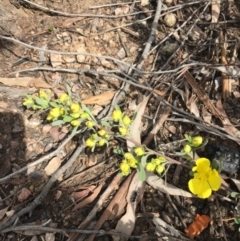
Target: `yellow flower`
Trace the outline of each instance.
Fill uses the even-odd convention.
[[[59,117],[60,115],[60,108],[56,107],[52,109],[51,108],[50,114],[55,118]]]
[[[192,170],[194,173],[195,171],[194,176],[188,183],[189,190],[200,198],[208,198],[212,193],[212,191],[216,191],[220,188],[221,184],[221,179],[219,174],[217,170],[211,168],[209,159],[205,158],[200,158],[196,160],[196,166],[193,167]]]
[[[92,147],[95,146],[96,142],[95,140],[90,137],[91,138],[89,138],[85,141],[85,145],[88,147]]]
[[[65,111],[66,112],[64,108],[60,108],[60,115],[63,115],[61,116],[65,115]]]
[[[140,146],[141,147],[137,147],[134,149],[134,153],[138,156],[143,156],[145,153],[145,148]]]
[[[160,174],[164,171],[164,166],[162,165],[157,165],[156,167],[156,171],[159,175]]]
[[[202,144],[203,140],[204,139],[200,136],[196,136],[192,138],[192,142],[191,143],[193,147],[198,147]]]
[[[122,175],[126,176],[127,175],[129,174],[131,169],[129,165],[126,160],[123,160],[120,164],[120,168]]]
[[[123,124],[127,126],[131,123],[131,120],[126,114],[123,118]]]
[[[128,132],[128,129],[125,127],[121,126],[118,128],[120,133],[122,136],[126,136]]]
[[[78,104],[80,103],[72,103],[70,107],[71,111],[74,113],[79,113],[81,109],[80,105]]]
[[[117,109],[115,109],[112,114],[112,117],[115,122],[117,122],[122,118],[122,114],[121,110]]]
[[[23,104],[25,106],[28,108],[32,107],[32,106],[34,103],[33,99],[31,97],[29,98],[25,98]]]
[[[152,162],[150,162],[146,164],[145,169],[150,172],[154,172],[156,167],[156,164]]]
[[[107,134],[105,130],[102,129],[98,131],[98,134],[102,137]]]
[[[100,146],[104,146],[106,144],[106,140],[104,139],[100,139],[98,142],[99,147]]]
[[[40,89],[39,92],[39,97],[46,100],[48,99],[48,95],[44,90]]]
[[[59,99],[59,100],[61,103],[66,102],[68,105],[70,102],[70,98],[68,94],[65,93],[61,94],[60,98]]]
[[[78,126],[82,123],[81,122],[78,118],[78,120],[72,120],[71,123],[72,126]]]
[[[192,147],[188,144],[186,144],[183,149],[184,152],[186,153],[190,153],[192,151]]]
[[[88,128],[92,128],[94,126],[94,122],[90,120],[85,123]]]

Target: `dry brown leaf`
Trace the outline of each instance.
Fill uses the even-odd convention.
[[[88,105],[96,104],[99,105],[105,105],[109,104],[113,97],[116,91],[106,91],[108,92],[104,92],[99,95],[94,96],[87,98],[83,100],[82,101],[83,104]]]
[[[237,186],[239,193],[240,191],[240,180],[232,178],[231,179],[235,184]]]
[[[102,188],[104,183],[102,183],[93,191],[92,195],[86,198],[75,206],[72,211],[75,211],[84,207],[90,203],[94,201],[100,192]]]
[[[78,192],[73,192],[71,195],[75,201],[79,201],[85,197],[89,195],[89,193],[92,193],[96,187],[97,186],[92,185],[90,186],[86,189]]]
[[[0,220],[4,217],[9,207],[8,205],[6,208],[5,206],[5,208],[0,210]]]
[[[212,11],[212,18],[211,22],[213,23],[217,23],[219,18],[220,12],[220,1],[214,1],[213,0],[211,9]]]
[[[53,137],[54,141],[59,141],[59,139],[61,132],[61,128],[57,127],[59,126],[56,126],[52,127],[50,131],[50,135]]]
[[[120,232],[130,236],[135,226],[135,222],[136,218],[135,214],[138,202],[139,202],[142,197],[144,190],[145,185],[144,184],[145,182],[140,181],[138,175],[137,171],[132,180],[128,190],[128,193],[126,198],[128,203],[125,215],[119,220],[115,229],[116,232]],[[135,200],[131,200],[134,195],[134,192],[138,194]],[[114,238],[118,236],[112,236],[113,240],[118,240]]]
[[[53,157],[45,168],[44,170],[46,174],[47,176],[48,174],[48,176],[52,174],[60,167],[62,161],[59,157],[55,156],[57,157]]]
[[[170,195],[174,195],[186,197],[195,197],[195,196],[191,194],[191,193],[181,189],[173,185],[169,184],[162,179],[158,176],[152,173],[148,172],[146,172],[146,181],[149,185],[158,190],[164,193],[166,193]]]
[[[240,138],[240,131],[233,125],[232,124],[229,119],[222,105],[222,104],[221,100],[218,100],[216,104],[216,108],[219,113],[222,117],[221,121],[222,121],[223,126],[226,132],[232,136],[238,138]],[[240,146],[240,142],[236,142],[239,144]]]
[[[24,189],[23,187],[19,195],[18,196],[18,201],[21,202],[25,201],[31,194],[31,191],[28,189],[24,187]]]
[[[6,102],[2,101],[0,101],[0,108],[4,109],[4,111],[7,107],[8,109],[8,104]]]
[[[135,118],[130,127],[130,134],[131,136],[136,142],[141,143],[141,133],[142,117],[144,113],[146,106],[151,95],[147,96],[149,97],[144,98],[144,100],[140,103],[138,105],[135,111],[137,114]],[[129,150],[134,146],[135,146],[135,144],[129,141],[127,141],[127,145]]]
[[[4,78],[0,77],[0,82],[4,84],[4,85],[11,86],[31,87],[42,88],[48,89],[52,87],[44,81],[41,77],[39,78],[27,77],[9,78]]]
[[[55,241],[55,233],[46,233],[45,237],[45,241]]]

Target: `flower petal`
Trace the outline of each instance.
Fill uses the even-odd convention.
[[[196,164],[197,168],[196,171],[200,173],[207,173],[209,171],[210,167],[210,160],[206,158],[200,158],[196,160]]]
[[[221,179],[217,170],[215,169],[214,169],[210,171],[209,172],[208,182],[212,190],[216,191],[220,188],[221,184]]]
[[[189,190],[194,194],[198,196],[200,198],[207,198],[211,195],[212,191],[207,181],[203,179],[199,179],[193,178],[188,183]]]
[[[199,189],[198,186],[199,188],[200,179],[198,179],[192,178],[194,179],[190,179],[188,183],[189,190],[194,194],[196,195],[199,193]]]

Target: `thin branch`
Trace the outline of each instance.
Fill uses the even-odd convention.
[[[22,0],[22,1],[34,6],[45,11],[53,13],[64,16],[71,17],[90,17],[97,18],[95,17],[102,18],[114,18],[112,19],[120,18],[128,16],[131,16],[143,13],[146,13],[143,11],[141,11],[129,14],[123,15],[104,15],[88,14],[89,13],[84,14],[80,14],[70,13],[54,10],[50,8],[42,6],[38,4],[32,2],[28,0]],[[151,12],[153,11],[148,11]]]

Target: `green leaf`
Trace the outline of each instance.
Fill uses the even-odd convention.
[[[176,152],[175,154],[179,156],[183,156],[187,154],[184,152]]]
[[[66,86],[67,92],[70,98],[71,100],[72,98],[72,94],[70,86],[66,84]]]
[[[61,125],[66,123],[62,120],[55,120],[57,121],[53,121],[51,124],[52,126],[56,126]]]
[[[122,149],[115,149],[114,148],[113,153],[119,155],[124,155],[124,153]]]
[[[240,197],[240,193],[236,192],[231,192],[231,197],[236,198]]]
[[[106,121],[102,120],[101,121],[101,125],[107,127],[111,127],[110,123]]]
[[[239,211],[240,211],[240,204],[236,206],[236,210]]]
[[[87,107],[87,106],[82,103],[81,103],[83,110],[88,113],[94,122],[97,123],[96,119],[95,118],[92,113],[91,109]]]
[[[74,118],[70,116],[64,116],[63,121],[66,122],[71,122]]]
[[[113,107],[117,110],[121,110],[119,106],[117,105],[116,105]]]
[[[235,217],[234,220],[236,224],[240,224],[240,217]]]
[[[35,101],[38,105],[43,106],[48,106],[48,102],[45,100],[38,97],[35,97]]]
[[[191,143],[192,141],[192,137],[187,134],[184,135],[187,141]]]
[[[54,102],[49,102],[49,105],[53,107],[58,108],[60,106]]]
[[[75,126],[72,131],[71,135],[74,136],[75,136],[78,128],[78,126]]]
[[[140,181],[145,181],[146,179],[146,173],[144,168],[142,164],[141,163],[137,165],[139,166],[137,167],[138,171],[138,177]]]

